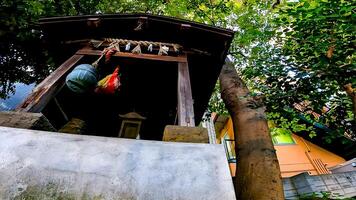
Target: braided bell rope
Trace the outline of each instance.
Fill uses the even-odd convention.
[[[179,52],[179,51],[182,47],[181,45],[172,43],[155,42],[149,41],[144,41],[130,40],[124,39],[108,38],[104,38],[104,41],[109,42],[109,47],[104,49],[101,54],[99,58],[91,64],[97,69],[99,61],[103,58],[105,54],[110,48],[114,48],[118,51],[120,52],[120,48],[117,46],[121,44],[124,45],[130,45],[137,46],[131,51],[134,53],[140,54],[141,50],[140,46],[147,46],[145,47],[154,46],[158,46],[159,50],[158,55],[162,55],[163,54],[167,55],[169,50],[165,47],[172,47],[175,52]],[[103,43],[101,42],[99,46]]]
[[[125,45],[129,43],[134,46],[140,45],[141,46],[147,46],[151,45],[160,47],[162,46],[166,46],[171,47],[175,50],[174,51],[178,52],[182,47],[181,45],[173,43],[153,42],[154,41],[144,41],[130,40],[124,39],[108,38],[104,38],[104,41],[112,43],[122,44]]]

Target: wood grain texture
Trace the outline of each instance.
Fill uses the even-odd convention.
[[[60,87],[61,88],[64,84],[65,77],[75,65],[79,60],[83,58],[83,55],[73,55],[45,79],[39,84],[36,87],[32,92],[16,109],[16,111],[29,112],[41,112],[43,109],[56,93]]]
[[[195,127],[194,111],[192,95],[190,79],[189,72],[188,62],[179,62],[178,65],[178,86],[177,90],[178,102],[178,106],[177,110],[178,116],[178,125],[183,126],[190,126]]]

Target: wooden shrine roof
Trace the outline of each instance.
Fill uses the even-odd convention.
[[[44,18],[40,19],[39,24],[44,35],[44,41],[52,47],[64,52],[68,49],[64,46],[72,41],[90,39],[113,38],[118,38],[134,40],[140,40],[160,42],[175,43],[183,46],[188,58],[194,104],[195,120],[197,125],[200,122],[209,100],[223,64],[234,35],[233,31],[221,28],[206,25],[184,20],[168,17],[145,14],[111,14],[107,15],[99,15],[77,16],[60,17]],[[167,102],[171,99],[175,101],[176,96],[166,96]],[[171,85],[172,90],[176,90],[176,85]],[[151,77],[158,79],[161,75],[157,73],[157,77]]]

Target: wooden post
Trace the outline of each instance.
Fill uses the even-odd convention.
[[[74,55],[67,60],[36,87],[33,91],[16,109],[16,111],[29,112],[41,112],[43,109],[61,87],[63,86],[65,77],[79,60],[84,56],[82,55]]]
[[[194,127],[195,125],[194,112],[192,95],[188,64],[187,60],[184,62],[178,62],[178,87],[177,91],[178,101],[178,108],[177,112],[178,116],[178,125],[183,126],[187,126]]]

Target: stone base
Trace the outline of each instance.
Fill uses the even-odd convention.
[[[163,136],[163,141],[176,142],[200,143],[209,143],[209,138],[208,131],[206,128],[200,127],[191,127],[181,126],[167,125],[165,128]]]
[[[60,129],[59,128],[58,132],[74,134],[84,134],[86,131],[87,127],[86,122],[80,119],[76,118],[72,118],[71,120]]]
[[[56,131],[56,130],[48,120],[42,113],[37,113],[19,112],[15,112],[9,111],[7,112],[0,112],[0,126],[29,129],[37,130],[52,131]]]

